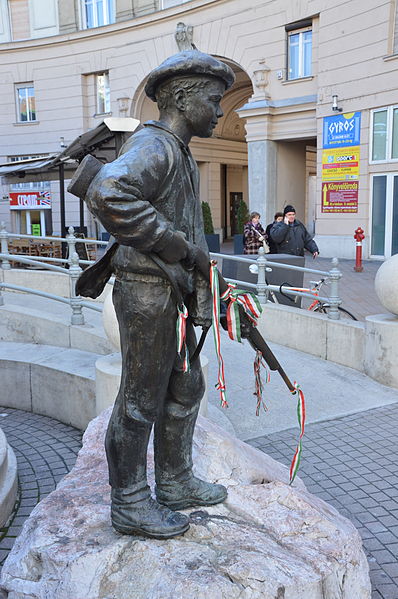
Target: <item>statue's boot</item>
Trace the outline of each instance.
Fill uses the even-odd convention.
[[[119,425],[119,415],[120,405],[118,404],[115,408],[109,424],[105,443],[109,469],[111,488],[111,518],[113,527],[119,532],[125,534],[135,534],[164,539],[183,534],[189,527],[189,520],[187,516],[174,512],[152,499],[150,489],[147,483],[147,448],[152,427],[152,422],[139,421],[129,417],[122,430]]]
[[[216,504],[225,500],[227,496],[227,490],[223,485],[206,482],[194,476],[192,472],[192,448],[193,434],[198,410],[184,417],[179,414],[179,410],[175,409],[176,419],[172,414],[172,405],[167,410],[155,425],[155,460],[156,494],[158,502],[173,510],[178,510],[196,506],[207,506]]]
[[[145,484],[139,488],[138,486],[126,489],[112,489],[111,519],[113,527],[120,533],[132,535],[133,534],[141,535],[153,538],[166,539],[185,533],[189,527],[189,518],[183,514],[173,511],[167,507],[159,504],[151,497],[149,486]]]

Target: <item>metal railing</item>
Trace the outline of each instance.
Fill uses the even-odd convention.
[[[71,324],[84,324],[83,307],[101,311],[101,307],[96,304],[83,300],[75,294],[75,284],[82,270],[79,264],[86,265],[93,264],[93,260],[80,259],[76,251],[76,243],[87,243],[91,245],[106,246],[108,242],[93,239],[79,238],[75,236],[73,227],[68,228],[68,235],[64,238],[26,235],[7,232],[4,223],[0,223],[0,252],[1,269],[6,270],[11,268],[10,261],[24,263],[28,265],[40,266],[45,269],[56,271],[69,275],[70,279],[70,298],[68,299],[27,288],[19,288],[20,291],[24,291],[66,303],[70,303],[72,310]],[[333,320],[337,320],[341,317],[338,308],[341,303],[339,295],[339,281],[342,275],[338,267],[338,259],[333,257],[331,270],[327,271],[296,266],[267,260],[264,249],[260,247],[258,256],[251,258],[242,257],[228,254],[210,253],[211,258],[219,261],[230,260],[247,263],[249,269],[250,265],[256,265],[257,275],[257,282],[255,283],[228,278],[227,281],[252,289],[256,292],[261,303],[267,303],[270,292],[280,291],[280,286],[267,283],[267,273],[275,268],[296,271],[312,273],[328,279],[330,283],[330,297],[316,296],[320,301],[328,303],[329,307],[327,317]],[[35,256],[26,257],[19,254],[13,254],[9,252],[8,239],[21,239],[52,241],[57,241],[67,245],[68,251],[66,258]],[[306,297],[314,300],[314,295],[310,293],[284,289],[283,293],[287,295]],[[13,289],[17,287],[0,282],[0,306],[4,301],[1,295],[1,287]],[[68,264],[69,268],[62,268],[51,263],[63,263]]]
[[[75,236],[73,227],[69,228],[66,238],[57,237],[33,236],[10,233],[6,231],[4,223],[0,223],[0,258],[2,270],[11,270],[11,262],[29,265],[64,274],[69,277],[69,298],[31,288],[0,281],[0,305],[4,305],[4,298],[1,291],[7,289],[32,294],[69,305],[72,311],[71,318],[71,325],[83,325],[85,321],[83,311],[83,307],[102,313],[102,306],[85,300],[76,295],[75,288],[76,283],[82,271],[80,264],[90,264],[94,261],[80,260],[76,248],[76,243],[87,243],[87,239],[80,239]],[[16,238],[50,241],[57,241],[68,245],[68,253],[66,258],[35,256],[28,256],[9,252],[8,240]],[[107,241],[89,240],[89,244],[107,245]],[[68,264],[68,268],[58,266],[52,262]]]

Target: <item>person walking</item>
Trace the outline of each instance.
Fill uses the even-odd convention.
[[[268,225],[267,224],[266,231],[266,236],[265,234],[266,241],[269,247],[269,253],[274,254],[278,253],[277,248],[277,247],[271,236],[271,230],[274,224],[278,222],[282,222],[284,217],[283,212],[276,212],[274,216],[274,221]]]
[[[319,252],[318,246],[309,233],[303,223],[296,219],[296,210],[291,204],[284,207],[283,216],[282,222],[275,222],[272,227],[270,233],[271,238],[275,244],[277,249],[277,253],[292,254],[290,255],[304,256],[304,248],[312,254],[314,259],[318,256]]]
[[[244,254],[257,254],[259,249],[262,245],[265,240],[265,231],[260,223],[260,214],[257,212],[252,212],[250,215],[250,220],[244,226]]]

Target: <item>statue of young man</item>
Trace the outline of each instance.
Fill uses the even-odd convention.
[[[159,105],[159,121],[150,121],[126,142],[118,159],[102,168],[91,183],[86,196],[88,206],[119,244],[112,258],[112,269],[116,277],[113,298],[120,329],[122,357],[122,380],[106,436],[106,446],[112,498],[112,525],[121,533],[167,538],[184,533],[189,527],[189,517],[173,510],[216,504],[223,501],[228,493],[222,485],[208,483],[195,477],[192,472],[192,439],[204,385],[199,359],[194,361],[189,372],[183,372],[183,357],[178,356],[176,334],[177,304],[182,298],[189,311],[186,336],[188,352],[191,357],[197,345],[193,326],[208,326],[211,321],[211,299],[208,284],[194,266],[194,246],[207,251],[203,228],[199,191],[198,169],[188,147],[192,136],[209,137],[223,113],[219,105],[223,94],[234,82],[234,74],[226,64],[196,50],[189,50],[171,57],[151,72],[145,90],[147,95]],[[152,498],[146,475],[147,445],[154,424],[156,501]]]

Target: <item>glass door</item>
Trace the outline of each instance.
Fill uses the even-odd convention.
[[[371,223],[371,255],[375,257],[383,257],[387,258],[398,253],[398,174],[394,173],[373,175],[372,188]]]

